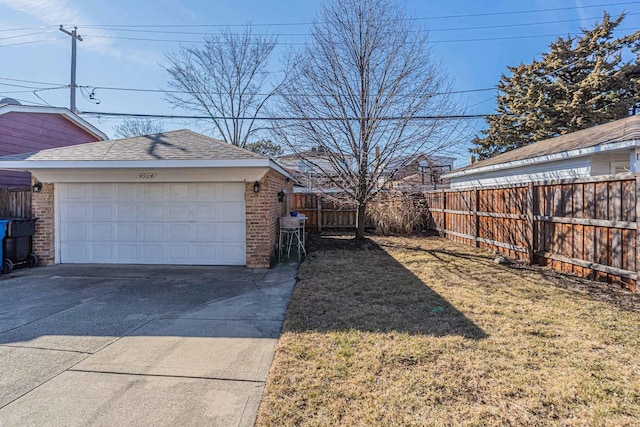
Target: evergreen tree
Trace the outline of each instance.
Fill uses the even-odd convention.
[[[272,157],[276,157],[284,154],[283,148],[279,145],[267,139],[263,139],[257,141],[246,144],[245,148],[249,150],[265,156]]]
[[[509,67],[510,77],[503,74],[498,85],[497,114],[486,119],[489,128],[482,131],[483,136],[474,138],[473,143],[477,146],[470,150],[482,159],[538,141],[619,119],[628,115],[630,108],[640,100],[640,31],[615,39],[613,33],[624,18],[624,14],[613,20],[605,13],[602,21],[591,30],[582,29],[582,36],[559,38],[550,45],[550,50],[532,63]]]

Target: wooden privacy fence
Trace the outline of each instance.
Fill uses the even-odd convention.
[[[462,243],[485,248],[502,253],[509,257],[547,266],[559,271],[597,280],[620,283],[633,290],[640,290],[637,283],[640,279],[637,249],[640,245],[640,204],[640,176],[628,174],[620,176],[548,182],[480,189],[431,191],[424,194],[428,204],[430,226],[449,238]]]
[[[347,205],[328,199],[317,193],[294,193],[293,198],[293,209],[307,216],[306,227],[311,230],[321,232],[324,230],[338,230],[343,231],[356,229],[357,208],[352,205]]]
[[[0,217],[5,218],[32,218],[32,192],[30,187],[26,188],[0,188]]]

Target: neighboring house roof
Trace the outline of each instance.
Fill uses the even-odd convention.
[[[409,165],[416,161],[420,161],[425,160],[429,163],[437,165],[444,165],[451,164],[455,161],[454,157],[437,156],[420,153],[409,155],[399,156],[390,160],[386,168],[385,169],[385,173],[390,173],[397,170]]]
[[[303,152],[284,155],[278,157],[277,161],[294,175],[305,175],[310,172],[313,175],[319,175],[336,174],[336,169],[333,162],[337,160],[337,153],[331,153],[322,149],[314,149]],[[354,157],[349,155],[344,155],[345,165]]]
[[[264,156],[236,146],[187,130],[179,130],[123,139],[96,142],[44,150],[36,152],[12,155],[0,157],[1,166],[6,168],[31,169],[82,167],[92,168],[152,166],[161,167],[271,167],[289,177],[288,173],[274,161]]]
[[[607,146],[607,144],[629,141],[640,140],[640,116],[631,116],[620,120],[563,135],[533,143],[455,170],[443,176],[444,179],[464,175],[469,175],[489,170],[502,169],[526,164],[557,160],[561,158],[584,156],[593,153],[595,147],[602,146],[602,150],[622,148],[615,146]]]
[[[296,153],[287,154],[277,157],[278,160],[287,161],[310,159],[326,159],[330,157],[330,153],[334,157],[338,157],[338,153],[332,153],[327,150],[320,150],[314,149]],[[344,154],[343,156],[345,160],[349,160],[353,158],[353,156],[348,154]]]
[[[0,104],[0,115],[13,112],[37,113],[42,114],[57,114],[63,116],[92,135],[101,140],[106,140],[108,139],[107,135],[91,124],[82,118],[65,108],[58,107],[38,106],[32,106],[9,104]]]
[[[78,145],[44,150],[37,152],[5,156],[2,160],[27,160],[34,161],[43,160],[104,161],[185,160],[267,159],[264,156],[188,130],[179,130],[155,134],[114,140],[89,143]]]

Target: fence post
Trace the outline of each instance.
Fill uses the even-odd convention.
[[[322,233],[322,198],[320,194],[316,194],[317,210],[317,227],[318,233]]]
[[[473,201],[473,229],[474,243],[475,247],[479,247],[479,243],[478,239],[479,235],[479,218],[478,214],[479,196],[479,192],[477,188],[474,188],[473,193],[474,200]]]
[[[446,197],[446,193],[444,189],[442,191],[442,200],[443,212],[442,231],[443,237],[446,237],[447,226],[446,221],[446,212],[447,208]]]
[[[528,185],[526,196],[527,210],[526,208],[527,227],[526,229],[527,233],[526,237],[528,245],[529,264],[533,265],[535,262],[535,231],[534,208],[534,185],[532,181]]]
[[[635,177],[635,195],[636,217],[636,264],[635,268],[636,272],[636,292],[640,292],[640,202],[640,173],[636,172]]]

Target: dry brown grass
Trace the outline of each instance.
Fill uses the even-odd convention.
[[[505,426],[640,426],[640,313],[637,309],[638,296],[619,291],[591,292],[597,287],[540,269],[519,266],[505,267],[492,263],[493,254],[437,238],[375,238],[360,246],[347,239],[320,239],[310,257],[302,264],[257,421],[258,426],[287,425],[347,426],[364,425]]]
[[[378,234],[385,235],[393,234],[408,235],[425,229],[427,224],[428,208],[423,194],[419,193],[405,193],[398,191],[389,191],[391,192],[378,193],[374,199],[367,205],[367,214],[368,220]]]

